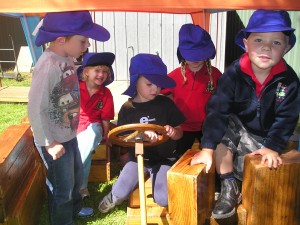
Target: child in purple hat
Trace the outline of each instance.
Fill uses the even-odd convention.
[[[241,200],[241,195],[237,183],[243,179],[244,156],[248,154],[262,156],[262,164],[267,163],[269,168],[277,168],[282,162],[280,155],[285,149],[288,141],[294,130],[299,116],[299,79],[294,71],[285,61],[283,57],[294,45],[296,40],[289,15],[286,11],[257,10],[252,15],[246,28],[241,30],[236,36],[235,43],[246,51],[239,59],[232,63],[219,80],[218,87],[207,105],[207,116],[203,126],[202,151],[193,157],[191,164],[206,163],[206,172],[211,168],[213,153],[215,151],[217,175],[221,178],[221,192],[213,209],[212,216],[217,219],[227,218],[235,214],[235,208]]]
[[[206,105],[216,87],[219,78],[221,73],[216,67],[211,66],[210,59],[214,59],[216,51],[215,47],[208,32],[207,32],[198,25],[190,24],[184,24],[179,31],[179,45],[177,51],[178,58],[181,66],[167,75],[176,81],[176,87],[163,89],[161,93],[169,96],[183,113],[187,119],[182,125],[183,133],[183,137],[177,141],[177,151],[181,154],[191,148],[196,138],[201,142],[202,132],[202,128],[203,122],[206,116]]]
[[[80,113],[77,134],[78,145],[82,160],[84,173],[83,182],[80,191],[82,198],[89,197],[90,195],[87,187],[92,158],[92,153],[101,142],[106,142],[109,129],[109,123],[114,117],[114,106],[113,97],[110,91],[106,86],[114,81],[114,74],[112,69],[112,65],[115,59],[115,54],[108,52],[101,53],[88,53],[83,56],[83,64],[77,69],[77,73],[80,78],[79,84],[80,92]]]
[[[182,130],[180,125],[185,119],[183,115],[173,102],[165,96],[159,95],[161,88],[165,88],[174,87],[175,84],[173,80],[167,76],[167,68],[159,56],[148,54],[138,54],[132,58],[129,70],[130,72],[130,87],[123,93],[131,97],[121,108],[118,115],[118,126],[128,124],[136,123],[155,124],[164,126],[170,139],[164,143],[154,146],[144,148],[144,157],[145,161],[144,168],[146,174],[150,174],[151,181],[153,185],[153,197],[155,202],[161,206],[168,206],[168,200],[167,177],[167,172],[179,157],[176,151],[176,140],[182,137]],[[128,198],[130,194],[138,184],[138,166],[134,148],[129,148],[129,159],[122,170],[117,180],[112,187],[112,191],[103,198],[98,207],[101,213],[107,213],[117,205],[121,203]],[[157,141],[157,133],[148,130],[145,134],[152,141]]]
[[[83,170],[81,158],[76,137],[77,129],[79,118],[79,108],[80,104],[78,80],[74,63],[72,58],[77,58],[90,47],[89,38],[101,41],[107,41],[110,36],[108,31],[104,28],[94,23],[88,11],[72,12],[47,13],[43,20],[43,24],[40,28],[35,43],[39,46],[50,42],[49,46],[40,57],[34,69],[31,86],[29,94],[28,111],[28,116],[33,130],[35,142],[41,153],[46,165],[47,171],[47,185],[48,195],[50,224],[55,225],[61,225],[74,224],[73,220],[73,216],[82,217],[88,217],[93,215],[93,208],[83,208],[81,205],[81,197],[79,192],[82,182],[83,174]]]

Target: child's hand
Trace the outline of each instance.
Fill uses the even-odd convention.
[[[210,169],[212,164],[213,149],[209,149],[205,148],[199,152],[194,155],[191,161],[191,165],[199,164],[202,163],[206,164],[206,172],[207,174]]]
[[[173,127],[169,125],[165,125],[164,127],[166,130],[168,136],[173,140],[177,140],[181,138],[183,134],[183,132],[181,126],[179,126]]]
[[[169,125],[165,125],[167,126],[164,126],[166,130],[168,136],[173,139],[176,135],[176,129],[175,129],[171,126]]]
[[[150,139],[148,140],[152,143],[157,141],[158,139],[158,134],[156,132],[152,131],[144,131],[145,136]]]
[[[52,156],[53,160],[55,160],[59,158],[64,154],[65,154],[65,150],[63,146],[63,145],[56,141],[53,141],[51,144],[51,145],[45,147],[48,153]]]
[[[262,155],[261,165],[262,164],[264,164],[267,160],[268,162],[268,167],[270,168],[275,167],[273,168],[277,168],[278,165],[282,164],[282,160],[277,152],[267,148],[261,148],[263,149],[259,149],[251,153],[250,155]]]

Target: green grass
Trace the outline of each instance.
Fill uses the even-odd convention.
[[[22,81],[18,81],[15,79],[1,78],[2,82],[2,86],[22,86],[29,87],[31,82],[31,73],[21,73],[22,79]],[[1,73],[0,75],[1,77]]]
[[[25,103],[0,103],[0,132],[1,132],[6,128],[11,125],[15,125],[20,123],[23,118],[27,115],[27,104]],[[29,73],[22,73],[23,80],[21,81],[16,81],[15,79],[1,78],[2,87],[3,86],[30,86],[31,78],[31,74]]]
[[[20,124],[21,120],[26,116],[27,112],[27,104],[6,103],[0,103],[0,109],[1,107],[0,114],[0,133],[9,126],[11,125],[15,125]]]
[[[107,194],[108,194],[111,189],[112,184],[117,180],[117,176],[113,176],[115,177],[110,182],[98,183],[89,183],[89,186],[88,186],[91,196],[83,201],[83,206],[90,207],[94,208],[94,216],[90,218],[84,219],[75,219],[75,223],[78,225],[126,225],[126,215],[127,201],[125,201],[120,205],[107,214],[103,214],[98,211],[98,205],[101,199]],[[49,221],[48,216],[47,202],[44,203],[42,211],[39,222],[39,225],[50,225]]]

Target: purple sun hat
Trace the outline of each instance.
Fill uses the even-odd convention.
[[[43,25],[39,29],[39,31],[35,43],[38,47],[49,42],[54,41],[58,37],[63,37],[73,35],[80,35],[99,41],[103,42],[109,40],[110,36],[109,32],[103,27],[99,25],[94,23],[90,14],[88,11],[75,11],[71,12],[55,12],[46,14],[43,20]]]
[[[201,61],[214,58],[216,53],[215,47],[208,32],[199,26],[198,25],[190,24],[185,24],[180,28],[179,35],[179,45],[177,51],[177,56],[180,63],[183,59],[194,62]]]
[[[129,70],[130,74],[130,84],[128,88],[123,94],[131,97],[135,97],[136,91],[136,83],[140,75],[143,76],[152,83],[161,88],[171,88],[175,87],[176,84],[173,79],[168,76],[167,75],[167,68],[160,57],[157,55],[149,54],[145,54],[141,53],[143,54],[138,54],[131,59]]]
[[[245,51],[245,47],[243,41],[244,38],[247,38],[247,33],[258,32],[258,33],[273,32],[285,32],[289,33],[289,43],[292,47],[288,50],[292,49],[295,44],[296,40],[296,37],[294,33],[295,29],[291,27],[291,21],[288,12],[283,10],[256,10],[252,15],[249,20],[247,27],[243,29],[236,35],[235,39],[235,43]]]
[[[90,67],[103,65],[107,66],[111,70],[111,74],[109,78],[102,84],[105,86],[106,86],[113,82],[114,80],[114,73],[112,67],[112,65],[115,59],[115,55],[113,53],[109,52],[103,52],[99,53],[86,53],[83,57],[83,59],[82,66],[78,67],[77,72],[78,75],[81,75],[85,67]]]

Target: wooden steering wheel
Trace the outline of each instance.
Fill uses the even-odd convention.
[[[144,174],[144,163],[143,158],[144,150],[144,146],[152,146],[160,144],[168,140],[167,132],[163,126],[152,124],[126,124],[128,125],[123,125],[115,128],[111,130],[108,134],[108,138],[112,144],[114,144],[126,147],[135,147],[135,151],[137,158],[138,165],[139,191],[140,200],[141,216],[141,225],[147,225],[146,199],[145,193]],[[159,134],[157,142],[149,142],[149,139],[144,136],[144,131],[153,131]],[[122,133],[127,133],[123,136]]]
[[[168,140],[169,138],[166,133],[166,131],[164,127],[159,125],[153,124],[141,124],[138,123],[134,124],[130,124],[119,126],[113,129],[108,133],[108,137],[111,143],[114,144],[126,147],[133,147],[135,146],[135,142],[136,140],[140,140],[142,139],[144,146],[152,146],[160,144]],[[144,131],[153,131],[159,134],[159,137],[157,141],[151,143],[148,138],[144,136]],[[130,134],[121,135],[122,133],[126,133],[129,132]]]

